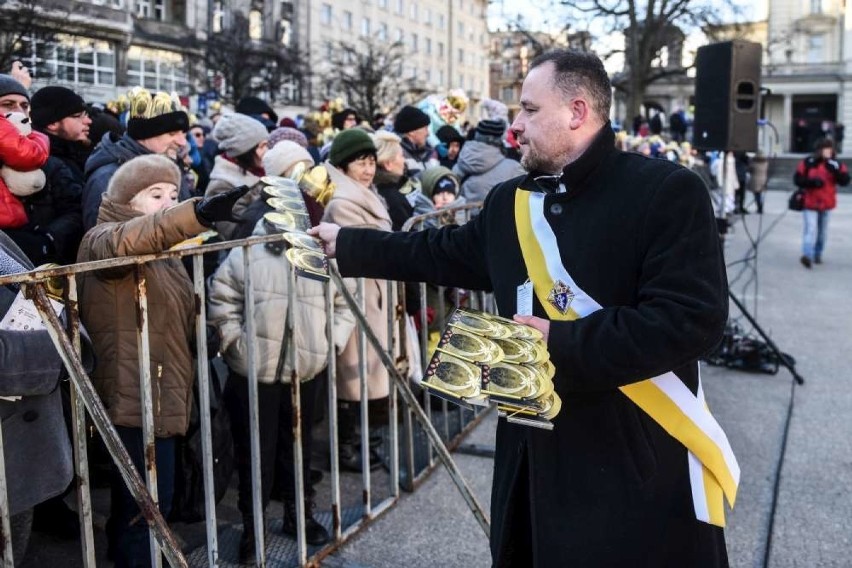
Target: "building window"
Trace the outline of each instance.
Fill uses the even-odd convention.
[[[387,9],[388,5],[388,0],[378,0],[378,7],[381,9]]]
[[[416,33],[412,33],[411,36],[411,49],[413,53],[417,52],[419,47],[418,44],[418,36]]]
[[[281,12],[280,17],[285,20],[292,21],[294,16],[294,7],[292,1],[282,1],[280,5],[281,7]]]
[[[410,19],[414,21],[418,21],[418,7],[416,3],[412,2],[410,5]]]
[[[823,14],[823,0],[810,0],[810,9],[812,14]]]
[[[438,57],[444,57],[444,43],[442,42],[438,42],[437,46],[438,52]]]
[[[143,48],[136,46],[131,46],[127,51],[128,83],[135,86],[141,86],[149,90],[174,91],[180,93],[188,93],[188,79],[185,62],[181,54],[173,52]]]
[[[426,37],[425,39],[424,37],[425,46],[425,50],[427,55],[431,55],[432,53],[432,42],[431,38]]]
[[[428,26],[431,26],[432,22],[432,14],[431,9],[425,7],[424,12],[424,18],[423,23]]]
[[[397,0],[396,5],[396,14],[399,15],[404,15],[404,0]]]
[[[386,42],[388,37],[388,28],[386,23],[383,22],[379,24],[377,32],[377,38],[379,41]]]
[[[402,29],[403,28],[397,28],[396,39],[397,42],[404,43],[404,33]]]
[[[351,11],[344,11],[342,21],[342,28],[346,30],[352,30],[352,20],[353,16]]]
[[[808,46],[807,63],[821,63],[824,59],[824,35],[820,34],[810,35],[808,39]]]
[[[322,4],[321,9],[320,20],[323,25],[330,25],[332,21],[332,6],[329,4]]]
[[[458,56],[456,61],[460,64],[464,64],[464,50],[460,48],[457,51]]]
[[[365,17],[366,18],[362,18],[361,29],[361,36],[369,36],[371,32],[371,24],[370,19]]]
[[[213,33],[219,33],[223,31],[225,26],[224,23],[225,16],[225,12],[223,6],[223,2],[220,0],[213,3],[212,24],[212,28]]]
[[[458,78],[458,80],[457,84],[458,88],[464,88],[464,75],[461,73],[459,73]]]
[[[111,86],[115,86],[115,51],[110,43],[59,35],[54,42],[22,38],[21,57],[34,77],[59,81],[68,83]]]
[[[167,16],[166,11],[165,0],[136,0],[136,17],[144,19],[155,19],[161,21],[165,21]]]
[[[262,13],[258,10],[252,10],[249,14],[249,38],[256,41],[263,37],[263,30]]]
[[[438,29],[440,30],[444,30],[446,25],[445,22],[445,15],[439,12],[438,17]]]
[[[457,35],[462,38],[464,37],[464,23],[462,22],[458,22],[457,25]]]
[[[289,46],[291,44],[292,34],[292,25],[291,21],[287,20],[281,20],[279,27],[280,39],[280,43],[285,46]]]
[[[444,72],[441,68],[438,71],[438,78],[437,85],[440,89],[444,87]]]

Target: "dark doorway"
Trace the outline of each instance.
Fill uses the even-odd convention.
[[[800,95],[793,97],[791,129],[791,151],[798,153],[808,153],[812,151],[816,141],[824,136],[832,137],[834,128],[837,118],[837,95]]]

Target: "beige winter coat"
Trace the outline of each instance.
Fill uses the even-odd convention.
[[[167,259],[148,263],[145,269],[147,293],[150,358],[155,434],[158,438],[185,434],[187,428],[192,391],[193,371],[190,344],[194,337],[195,305],[193,286],[182,263],[177,259]],[[91,337],[98,363],[91,378],[114,424],[129,427],[142,427],[137,341],[134,267],[120,267],[86,274],[80,278],[80,316]],[[196,200],[189,200],[167,210],[148,215],[136,212],[127,205],[115,204],[105,195],[99,210],[98,224],[85,234],[79,250],[77,262],[83,262],[159,252],[206,230],[197,220],[194,210]]]
[[[341,226],[373,228],[390,232],[392,228],[391,219],[384,203],[375,190],[365,188],[328,163],[324,163],[331,179],[336,185],[336,189],[325,209],[323,221],[332,222]],[[364,284],[366,315],[371,328],[383,345],[388,345],[388,311],[394,306],[394,298],[387,298],[387,280],[366,279]],[[358,367],[358,334],[356,328],[351,335],[345,348],[337,360],[337,395],[339,399],[353,401],[361,400]],[[389,393],[389,376],[378,355],[368,343],[366,372],[368,391],[368,398],[372,400],[387,397]]]
[[[284,253],[284,243],[270,243],[251,246],[251,276],[254,293],[254,315],[258,381],[264,383],[274,382],[282,342],[289,299],[288,292],[288,273],[290,265]],[[214,275],[210,286],[208,308],[208,318],[220,331],[222,357],[233,371],[248,377],[248,340],[244,308],[245,290],[244,248],[234,248]],[[311,379],[327,366],[328,342],[326,337],[325,286],[318,281],[296,276],[296,301],[293,307],[296,376],[302,381]],[[334,342],[338,353],[344,348],[354,326],[354,318],[333,283],[328,283],[334,299]],[[286,358],[281,382],[290,383],[291,368]],[[268,234],[261,219],[255,228],[254,235]]]
[[[210,174],[210,181],[205,192],[205,197],[209,197],[232,190],[237,187],[245,185],[252,189],[234,204],[233,213],[234,217],[239,218],[248,206],[262,197],[261,190],[263,184],[259,184],[260,178],[249,172],[244,170],[239,166],[220,155],[215,158],[214,166]],[[232,240],[238,224],[233,222],[225,221],[219,221],[214,224],[217,231],[223,240]]]

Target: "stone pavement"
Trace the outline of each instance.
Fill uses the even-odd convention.
[[[786,194],[774,190],[768,194],[764,216],[748,215],[737,221],[725,244],[732,289],[780,348],[795,357],[798,371],[807,382],[794,390],[795,401],[782,469],[768,565],[777,568],[798,566],[849,567],[852,554],[852,428],[852,393],[848,358],[852,353],[852,298],[852,196],[842,195],[831,220],[824,264],[807,270],[799,264],[801,215],[786,211]],[[737,505],[728,516],[727,543],[732,567],[764,567],[776,477],[792,383],[791,374],[783,368],[775,375],[747,373],[704,364],[702,374],[708,402],[729,437],[743,472]],[[491,566],[486,539],[443,468],[436,471],[416,493],[404,496],[398,505],[323,564],[328,566],[377,567]],[[488,507],[492,459],[457,454],[457,461],[484,507]],[[758,248],[756,281],[743,286],[755,274],[750,270],[738,275],[750,250],[749,236],[763,235]],[[468,443],[493,444],[494,420],[493,416],[477,427]],[[748,330],[748,325],[732,305],[731,318]]]

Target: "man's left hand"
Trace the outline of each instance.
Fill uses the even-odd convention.
[[[534,328],[540,331],[543,335],[543,339],[546,344],[549,334],[550,321],[539,317],[514,314],[513,319],[514,321]]]

